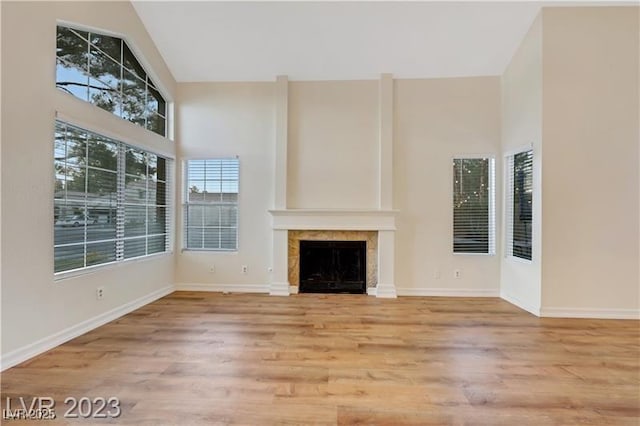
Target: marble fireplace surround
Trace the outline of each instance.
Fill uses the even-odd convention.
[[[397,212],[393,210],[381,210],[293,209],[269,210],[272,217],[273,241],[273,267],[269,294],[284,296],[297,293],[299,273],[298,261],[299,255],[299,243],[300,239],[321,240],[346,240],[367,241],[367,293],[379,297],[396,298],[394,274],[395,252],[395,217]]]
[[[347,231],[325,230],[288,230],[288,280],[290,287],[299,287],[299,276],[300,268],[299,264],[300,250],[300,241],[305,240],[328,241],[366,241],[366,288],[369,289],[375,288],[377,284],[377,259],[378,255],[377,251],[378,239],[377,231]]]

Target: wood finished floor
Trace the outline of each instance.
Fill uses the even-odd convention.
[[[640,421],[640,325],[639,321],[539,319],[499,299],[441,298],[401,298],[393,300],[351,295],[297,295],[286,298],[257,295],[177,292],[1,374],[3,404],[6,397],[52,396],[57,402],[58,422],[68,421],[61,418],[65,396],[120,397],[123,414],[111,423],[160,425],[221,424],[266,425],[270,424],[555,425],[638,425]]]

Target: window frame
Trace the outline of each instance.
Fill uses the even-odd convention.
[[[144,71],[147,77],[145,80],[146,87],[152,87],[156,90],[163,100],[165,104],[165,111],[164,115],[157,113],[154,114],[164,118],[164,134],[158,133],[146,127],[146,116],[144,125],[140,124],[123,117],[117,112],[107,111],[89,100],[84,100],[72,94],[57,87],[57,66],[58,61],[57,46],[57,41],[55,44],[55,61],[54,79],[56,91],[65,94],[65,95],[108,113],[126,122],[128,122],[153,134],[172,141],[173,137],[173,102],[170,96],[167,95],[168,91],[160,78],[142,52],[128,35],[112,31],[73,22],[58,19],[56,22],[55,35],[57,40],[58,28],[60,26],[76,31],[93,33],[97,35],[105,36],[120,39],[127,47],[134,57],[138,64]],[[122,79],[122,69],[130,70],[121,63],[121,79]],[[88,71],[81,71],[91,77]],[[107,55],[108,54],[96,46],[102,52]],[[154,84],[149,84],[150,80]],[[119,93],[122,93],[121,88]]]
[[[535,211],[533,207],[535,192],[534,188],[535,182],[535,150],[532,143],[507,151],[503,153],[503,180],[504,184],[503,201],[503,216],[504,246],[503,257],[512,261],[527,264],[532,264],[535,258],[534,241],[535,236],[534,229],[534,219]],[[515,155],[530,152],[531,152],[532,205],[531,216],[532,214],[530,235],[531,251],[531,259],[513,255],[513,226],[512,222],[515,211],[512,204],[514,187],[512,178],[513,170],[512,158],[515,162]]]
[[[241,208],[240,195],[242,190],[241,183],[241,175],[242,163],[238,155],[222,155],[218,156],[205,156],[183,157],[181,162],[182,170],[182,182],[181,186],[182,196],[182,207],[181,212],[182,216],[181,225],[181,252],[208,253],[226,255],[234,255],[238,253],[240,249],[240,214]],[[235,203],[237,215],[236,218],[235,248],[231,249],[217,248],[192,248],[188,247],[188,234],[186,225],[189,205],[199,205],[196,203],[189,203],[188,199],[189,193],[189,183],[188,174],[190,161],[205,161],[208,160],[233,160],[237,161],[238,169],[238,177],[237,181],[238,195]]]
[[[55,272],[55,239],[52,242],[53,258],[52,256],[54,281],[59,281],[77,276],[93,273],[104,268],[109,268],[123,264],[139,262],[158,257],[173,255],[174,249],[174,213],[173,180],[175,161],[174,157],[165,153],[159,153],[134,141],[129,138],[101,128],[78,121],[63,114],[56,112],[52,128],[52,143],[55,143],[58,123],[74,127],[86,132],[92,133],[116,143],[125,149],[132,148],[143,151],[147,154],[152,154],[165,159],[166,177],[165,175],[166,189],[165,202],[166,212],[165,219],[166,239],[164,251],[132,257],[119,259],[116,252],[116,259],[112,261],[77,268]],[[117,239],[121,238],[123,246],[126,237],[120,237],[116,226],[116,236],[113,244],[117,244]],[[53,220],[52,225],[52,238],[55,238],[55,222]],[[51,200],[53,208],[55,207],[56,199],[54,190],[54,195]],[[118,179],[121,173],[117,168],[115,172]],[[55,151],[52,155],[53,164],[55,162]],[[84,246],[87,243],[85,235]],[[54,183],[56,174],[54,169]],[[122,170],[122,177],[126,172]]]
[[[489,163],[489,169],[488,173],[489,177],[488,200],[488,250],[486,253],[482,252],[456,252],[454,248],[454,208],[453,210],[454,198],[453,187],[455,180],[451,169],[450,178],[451,198],[450,203],[451,209],[451,251],[454,256],[495,256],[497,251],[496,246],[497,237],[496,204],[496,154],[456,154],[451,157],[450,162],[453,169],[454,160],[470,160],[477,159],[481,160],[486,159]]]

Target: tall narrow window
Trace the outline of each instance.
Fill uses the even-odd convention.
[[[226,251],[237,251],[238,228],[239,159],[235,158],[189,160],[186,164],[186,200],[184,208],[184,220],[185,248],[190,249]]]
[[[57,46],[56,63],[56,87],[78,98],[91,103],[124,119],[137,124],[162,136],[166,136],[166,102],[130,49],[125,41],[119,38],[93,32],[89,32],[58,25],[56,42]]]
[[[494,172],[494,158],[462,158],[453,160],[453,253],[468,253],[495,254],[495,233]]]
[[[506,203],[506,255],[528,260],[532,260],[532,212],[533,176],[532,172],[533,160],[533,150],[523,152],[507,157],[507,180]]]
[[[54,272],[61,272],[143,256],[168,250],[169,222],[167,218],[167,159],[129,146],[123,143],[57,120],[55,130],[54,153],[55,184],[54,201]]]

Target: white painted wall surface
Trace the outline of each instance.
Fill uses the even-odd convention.
[[[169,99],[174,96],[175,82],[130,4],[126,2],[2,2],[2,272],[2,356],[16,352],[42,339],[167,288],[173,283],[174,267],[173,253],[145,260],[136,260],[99,268],[91,273],[54,282],[53,251],[53,197],[54,187],[53,148],[54,123],[56,110],[84,126],[110,131],[112,135],[162,153],[173,155],[174,149],[172,142],[63,93],[55,88],[56,19],[72,22],[127,35],[151,67]],[[96,301],[95,290],[99,285],[106,289],[103,301]]]
[[[639,7],[600,7],[596,8],[548,8],[543,10],[543,188],[543,231],[542,300],[543,310],[553,313],[564,311],[578,313],[603,311],[635,314],[637,319],[640,306],[640,278],[638,274],[639,243],[640,239],[638,219],[639,206],[638,179],[639,122],[638,73],[640,49]]]
[[[378,208],[378,81],[363,81],[290,82],[289,91],[288,185],[288,208],[336,208],[352,209]]]
[[[205,251],[182,251],[177,254],[176,284],[258,285],[265,287],[269,280],[268,269],[271,265],[272,235],[269,209],[273,208],[274,199],[275,129],[275,95],[276,83],[199,83],[179,84],[178,89],[177,125],[180,159],[185,160],[191,158],[209,158],[239,156],[240,165],[239,226],[239,247],[237,252],[229,253]],[[180,204],[184,199],[182,160],[178,166],[176,198]],[[177,245],[183,247],[182,213],[182,209],[178,213]],[[247,274],[242,274],[242,265],[247,265]],[[214,273],[209,272],[212,266],[216,268]]]
[[[542,182],[541,178],[542,164],[542,18],[538,17],[525,37],[501,79],[502,111],[502,155],[499,161],[506,167],[504,155],[532,147],[534,152],[533,161],[533,216],[532,231],[533,245],[531,262],[505,256],[506,243],[503,238],[500,251],[501,263],[500,286],[501,296],[538,316],[541,304],[541,275],[542,255],[541,251],[542,227]],[[505,217],[502,228],[504,236],[505,224],[510,218]],[[499,176],[500,181],[505,182],[504,173]]]
[[[500,255],[475,255],[453,254],[453,182],[452,159],[457,155],[500,155],[500,81],[498,77],[476,77],[470,78],[395,80],[394,131],[394,208],[398,209],[396,249],[396,285],[399,295],[407,288],[417,294],[438,294],[438,288],[470,295],[498,295]],[[461,277],[456,279],[453,272],[460,269]],[[496,204],[498,221],[501,203]],[[497,167],[498,178],[501,169]],[[413,290],[422,289],[422,293]]]

